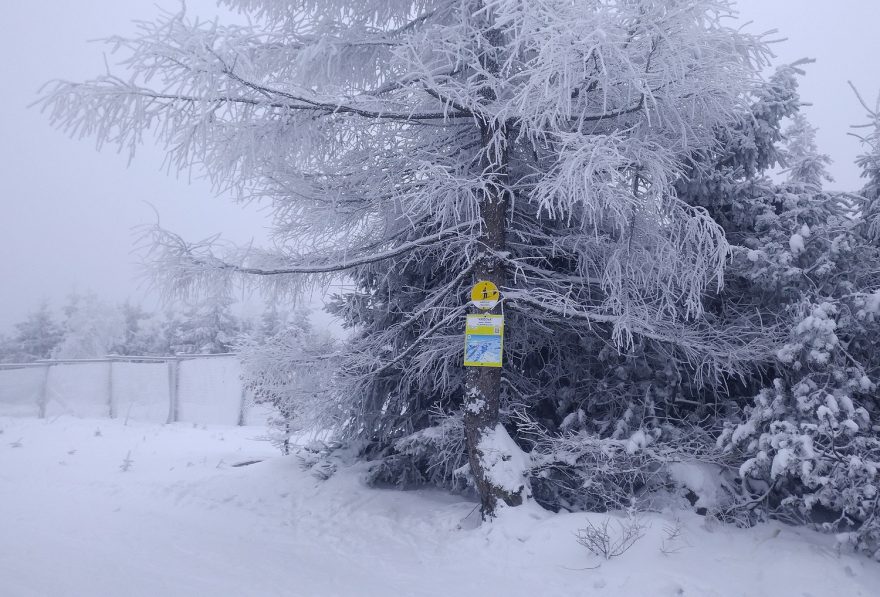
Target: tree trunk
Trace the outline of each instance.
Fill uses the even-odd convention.
[[[480,240],[480,250],[475,269],[475,280],[488,280],[501,289],[506,281],[504,265],[496,255],[506,249],[505,236],[509,203],[508,192],[508,175],[507,126],[485,121],[481,126],[481,152],[480,167],[487,186],[479,204],[482,226]],[[493,517],[499,499],[508,505],[514,506],[522,503],[523,491],[513,491],[500,485],[487,467],[484,450],[480,447],[489,435],[499,429],[499,415],[502,369],[493,367],[469,367],[466,375],[464,424],[471,471],[481,498],[483,519]],[[498,72],[498,66],[493,57],[486,52],[483,59],[487,72]],[[500,31],[489,30],[486,36],[492,48],[500,39]],[[493,92],[487,90],[483,96],[490,101],[495,99]],[[487,313],[501,314],[500,303]]]

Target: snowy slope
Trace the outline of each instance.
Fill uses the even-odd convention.
[[[364,488],[358,469],[342,469],[328,481],[320,481],[301,469],[294,457],[282,457],[251,428],[148,425],[66,418],[51,420],[0,418],[0,529],[0,594],[4,597],[57,596],[378,596],[490,595],[713,596],[874,596],[880,594],[880,565],[856,556],[836,554],[831,538],[777,524],[746,530],[708,524],[697,515],[665,513],[644,517],[645,535],[627,554],[602,562],[577,543],[575,534],[589,520],[600,523],[605,516],[578,514],[553,515],[531,506],[507,511],[494,524],[476,525],[473,502],[435,491],[402,492]],[[676,516],[682,521],[682,538],[670,542],[667,533]],[[239,468],[232,465],[253,460],[263,461]]]

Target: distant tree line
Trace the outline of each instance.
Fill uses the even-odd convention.
[[[9,332],[0,335],[0,363],[26,363],[44,359],[75,359],[100,358],[109,355],[168,356],[178,354],[219,354],[233,351],[237,343],[246,337],[269,337],[288,326],[288,319],[296,319],[301,326],[308,314],[299,313],[294,317],[271,306],[261,318],[245,318],[235,315],[231,308],[233,301],[229,296],[210,297],[199,302],[174,306],[160,312],[152,312],[129,300],[115,306],[91,292],[81,293],[75,292],[68,295],[59,313],[46,300],[14,325]]]

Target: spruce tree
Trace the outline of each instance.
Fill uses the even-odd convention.
[[[63,332],[47,302],[42,302],[36,310],[28,314],[25,320],[15,324],[13,335],[5,341],[4,360],[10,362],[27,362],[49,358],[55,348],[62,340]]]

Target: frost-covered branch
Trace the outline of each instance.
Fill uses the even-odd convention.
[[[157,227],[150,230],[148,234],[149,240],[143,243],[149,249],[148,262],[154,279],[166,279],[165,286],[180,289],[184,295],[188,289],[199,286],[200,280],[215,279],[232,275],[265,277],[301,275],[340,274],[355,268],[396,258],[420,248],[426,247],[460,235],[478,224],[477,222],[465,222],[446,230],[399,244],[390,249],[373,251],[354,256],[341,255],[325,257],[319,261],[314,256],[309,259],[282,257],[275,253],[259,251],[252,249],[232,250],[224,257],[215,256],[216,237],[200,243],[189,243],[178,235]]]

